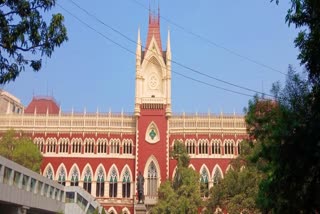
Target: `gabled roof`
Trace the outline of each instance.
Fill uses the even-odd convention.
[[[59,114],[60,109],[53,97],[33,97],[32,101],[31,101],[27,107],[24,112],[26,114],[35,114],[33,113],[40,114],[46,114],[48,111],[48,114]]]

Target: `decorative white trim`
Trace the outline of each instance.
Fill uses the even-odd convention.
[[[114,212],[114,214],[117,214],[117,212],[115,208],[114,207],[111,207],[108,209],[108,213]]]
[[[91,163],[87,163],[84,167],[81,173],[81,177],[80,180],[83,181],[84,180],[85,172],[86,174],[86,169],[89,168],[91,175],[92,177],[93,175],[93,170],[90,164]],[[91,179],[94,180],[93,176]]]
[[[95,170],[94,177],[95,182],[97,179],[96,179],[98,175],[100,167],[102,167],[102,169],[104,174],[105,182],[107,178],[107,176],[106,171],[103,164],[101,163],[100,163]]]
[[[45,168],[43,172],[43,176],[47,177],[46,176],[47,170],[49,170],[50,167],[52,171],[52,177],[54,180],[55,176],[55,172],[53,167],[51,163],[48,163]]]
[[[125,214],[131,214],[128,208],[126,207],[125,207],[122,209],[122,213]]]
[[[216,170],[219,170],[221,174],[223,180],[224,176],[223,172],[220,166],[218,165],[220,164],[216,164],[213,169],[212,172],[212,177],[211,175],[212,179],[214,179],[214,175]]]
[[[207,164],[203,164],[201,167],[199,172],[201,176],[201,174],[204,167],[207,172],[208,178],[208,182],[210,182],[212,178],[211,178],[209,169],[208,168],[206,165]]]
[[[81,176],[80,170],[77,164],[75,162],[71,167],[69,172],[68,179],[70,181],[72,176],[73,170],[75,167],[78,173],[79,178],[78,176],[79,182],[81,179],[80,175]]]
[[[151,121],[146,130],[145,139],[147,142],[152,144],[156,143],[160,141],[160,133],[158,128],[155,122],[153,121]]]
[[[65,172],[65,177],[66,175],[65,179],[67,180],[68,172],[66,169],[65,165],[63,164],[65,163],[61,163],[57,169],[56,173],[57,171],[55,178],[55,180],[58,180],[59,178],[59,176],[61,168],[64,168]]]

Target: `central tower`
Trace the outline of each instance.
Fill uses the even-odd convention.
[[[159,8],[157,13],[149,11],[149,24],[146,44],[143,48],[141,41],[140,34],[140,28],[138,31],[138,37],[136,55],[136,82],[135,105],[135,115],[140,117],[141,108],[146,104],[150,108],[154,107],[158,108],[161,106],[165,107],[166,116],[171,116],[171,56],[170,37],[170,33],[168,30],[167,47],[166,51],[162,51],[162,47],[160,31],[160,21]]]
[[[145,46],[142,46],[140,35],[140,28],[138,31],[138,37],[136,55],[136,82],[135,105],[136,127],[136,178],[139,171],[144,176],[145,180],[144,186],[145,204],[156,204],[157,190],[161,182],[169,178],[169,145],[168,124],[168,120],[171,115],[171,59],[170,34],[168,30],[167,48],[163,52],[160,31],[160,17],[158,8],[157,12],[150,10],[149,15],[149,19],[147,39]]]

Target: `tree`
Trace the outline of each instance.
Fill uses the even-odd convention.
[[[256,200],[258,196],[259,184],[264,174],[258,169],[264,165],[258,160],[256,165],[252,163],[251,158],[255,157],[255,153],[260,150],[259,145],[255,144],[250,144],[246,141],[241,142],[241,152],[240,156],[236,159],[232,161],[233,170],[232,168],[226,173],[224,178],[218,183],[213,186],[210,190],[210,196],[207,205],[207,210],[211,213],[218,207],[225,209],[231,214],[246,213],[260,213],[260,211],[256,204]]]
[[[56,5],[56,0],[21,0],[17,1],[11,0],[0,0],[0,84],[4,84],[15,80],[23,69],[24,70],[26,66],[30,66],[35,71],[39,71],[41,68],[41,57],[36,55],[51,57],[55,47],[58,47],[67,40],[67,31],[63,23],[64,17],[59,13],[53,14],[49,23],[42,17],[43,13],[51,10]]]
[[[1,155],[19,164],[36,172],[39,172],[41,163],[42,161],[42,156],[36,145],[34,144],[30,138],[24,136],[20,137],[17,137],[17,133],[13,130],[10,130],[3,134],[1,141],[0,139],[0,155]]]
[[[158,202],[152,210],[152,213],[197,213],[199,208],[202,204],[202,200],[200,194],[199,174],[189,167],[188,169],[189,161],[189,157],[186,150],[184,145],[177,140],[174,144],[174,148],[170,155],[173,159],[177,160],[177,166],[175,176],[173,182],[169,181],[162,183],[158,191]]]
[[[247,111],[246,120],[250,136],[261,145],[261,149],[255,156],[263,159],[267,163],[263,170],[267,176],[260,183],[259,193],[257,202],[262,211],[266,213],[313,213],[320,210],[320,163],[319,159],[320,155],[319,120],[319,114],[313,110],[314,99],[310,82],[294,72],[290,66],[286,83],[284,88],[280,88],[279,84],[274,85],[273,92],[277,100],[267,112],[264,108],[262,115],[259,111],[261,104],[268,102],[257,98],[250,103]]]

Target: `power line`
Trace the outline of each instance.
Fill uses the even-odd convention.
[[[191,71],[200,75],[228,85],[252,92],[259,94],[262,94],[270,97],[274,97],[272,95],[268,94],[258,91],[242,86],[223,80],[210,75],[185,65],[176,61],[172,60],[171,61],[172,63],[177,65],[183,68]],[[132,39],[111,26],[107,24],[85,9],[72,0],[69,0],[70,2],[89,16],[93,18],[95,20],[113,31],[117,33],[123,37],[136,45],[137,45],[137,42]],[[158,55],[155,51],[141,45],[144,48]],[[162,55],[159,56],[163,57],[162,56]]]
[[[176,27],[197,38],[213,46],[221,49],[231,54],[250,62],[265,68],[272,71],[277,72],[286,76],[287,74],[266,64],[263,63],[249,57],[241,54],[233,50],[223,46],[199,34],[195,33],[192,31],[176,23],[168,18],[164,17],[165,16],[160,15],[160,19],[161,18]],[[132,0],[132,1],[140,6],[145,9],[149,11],[149,10],[150,9],[140,2],[136,0]]]
[[[109,38],[109,37],[102,33],[97,30],[82,20],[72,13],[66,9],[61,5],[58,3],[56,4],[63,10],[74,18],[82,24],[93,31],[101,36],[105,39],[128,52],[134,55],[136,55],[135,52],[132,51],[126,47],[115,41]],[[251,97],[255,97],[252,95],[248,94],[232,90],[218,86],[202,81],[188,76],[175,71],[171,70],[171,72],[183,77],[194,81],[200,83],[204,84],[208,86],[216,88],[222,90],[245,96]],[[147,61],[151,63],[153,63],[152,61],[145,59]]]

